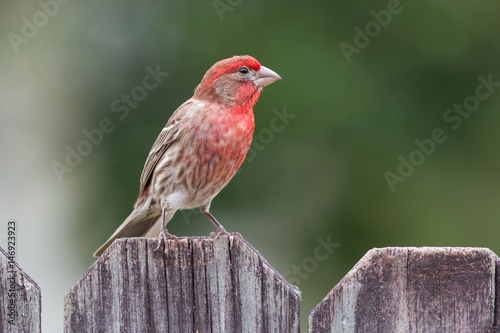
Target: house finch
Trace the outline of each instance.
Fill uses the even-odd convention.
[[[259,96],[262,88],[280,79],[278,74],[262,65],[251,56],[236,56],[218,62],[209,69],[196,89],[193,96],[178,108],[170,118],[153,145],[145,164],[140,180],[140,191],[132,212],[105,244],[100,247],[94,254],[97,258],[116,238],[140,236],[152,238],[161,236],[169,238],[174,236],[167,234],[166,225],[177,210],[197,208],[216,226],[216,235],[227,232],[209,211],[211,201],[228,183],[243,162],[250,146],[254,130],[253,107]]]

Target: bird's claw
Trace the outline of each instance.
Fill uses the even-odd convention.
[[[163,243],[161,238],[158,238],[157,241],[157,245],[155,249],[152,251],[158,251],[160,248],[162,244]]]
[[[216,228],[218,229],[214,232],[211,232],[209,236],[213,238],[216,238],[220,236],[229,236],[230,234],[222,227],[220,228]]]
[[[155,250],[153,251],[157,251],[161,246],[163,244],[161,243],[166,244],[168,240],[178,240],[178,239],[175,235],[168,233],[169,232],[165,229],[162,229],[160,232],[158,239],[158,244]]]
[[[242,237],[240,233],[236,232],[233,232],[229,233],[229,240],[230,248],[232,248],[234,240],[235,237],[239,237],[241,239]]]
[[[160,237],[165,243],[168,240],[178,240],[178,239],[175,235],[171,234],[165,229],[164,229],[160,231]]]
[[[230,234],[229,232],[230,237],[236,237],[243,238],[241,234],[237,232],[231,232]]]

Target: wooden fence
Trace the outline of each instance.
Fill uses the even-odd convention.
[[[180,238],[162,243],[155,239],[133,238],[118,240],[94,263],[83,277],[67,294],[64,301],[64,332],[299,332],[300,292],[282,278],[252,246],[239,236],[214,238],[205,237]],[[359,332],[402,333],[408,332],[437,333],[500,333],[500,280],[498,276],[500,260],[492,251],[482,248],[384,248],[370,250],[309,314],[309,332]],[[40,332],[40,291],[36,284],[16,266],[16,307],[17,315],[16,330],[10,330],[5,321],[8,303],[5,252],[0,252],[1,277],[0,290],[1,332]]]
[[[0,247],[0,332],[4,333],[31,332],[41,332],[41,291],[37,284],[27,275],[23,272],[20,268],[4,250]]]

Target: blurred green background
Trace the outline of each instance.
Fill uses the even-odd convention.
[[[238,54],[250,54],[284,78],[265,89],[254,109],[256,124],[254,149],[236,177],[213,201],[211,211],[229,231],[239,231],[274,267],[302,289],[302,328],[306,327],[308,313],[370,248],[392,246],[485,246],[499,254],[500,214],[500,150],[499,112],[500,52],[500,3],[492,1],[425,1],[317,2],[251,1],[159,2],[105,1],[69,2],[44,0],[30,2],[4,1],[0,6],[0,111],[0,219],[17,218],[19,226],[18,262],[41,286],[43,293],[43,327],[45,332],[62,332],[62,297],[94,261],[91,254],[130,213],[138,191],[139,178],[150,147],[173,111],[190,96],[205,72],[214,62]],[[54,161],[64,165],[68,146],[75,150],[85,137],[82,131],[95,129],[107,117],[114,127],[75,167],[58,178],[53,168]],[[211,224],[195,210],[176,214],[168,229],[178,235],[206,235],[213,230]],[[148,67],[170,73],[146,96],[138,95]],[[112,103],[133,92],[141,98],[128,114],[113,112]],[[385,172],[398,175],[402,159],[411,160],[419,165],[390,187]],[[327,257],[314,258],[319,239],[337,244]],[[433,148],[428,140],[436,127],[442,129],[447,139]],[[274,117],[285,112],[289,116],[278,131],[272,126]],[[415,139],[428,143],[429,154],[418,153]],[[470,111],[455,113],[452,106],[465,104]],[[482,88],[480,77],[495,82]],[[459,123],[444,119],[445,115],[461,118]],[[348,57],[340,46],[350,44]],[[484,98],[475,100],[476,88]]]

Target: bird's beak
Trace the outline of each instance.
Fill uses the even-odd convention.
[[[255,84],[260,87],[264,87],[276,81],[281,79],[281,77],[275,72],[263,66],[261,66],[261,68],[257,73],[256,79],[254,81]]]

